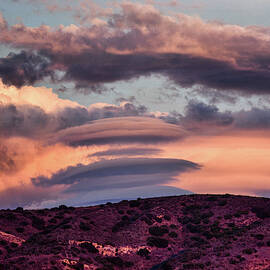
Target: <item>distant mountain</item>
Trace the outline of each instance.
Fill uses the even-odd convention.
[[[148,199],[126,200],[114,204],[110,203],[96,206],[75,208],[62,205],[56,208],[37,210],[24,210],[20,208],[13,210],[0,210],[0,269],[22,269],[26,270],[37,269],[127,269],[149,269],[153,270],[166,269],[226,269],[230,270],[251,269],[270,269],[270,199],[264,198],[226,195],[188,195],[169,197],[161,197]]]

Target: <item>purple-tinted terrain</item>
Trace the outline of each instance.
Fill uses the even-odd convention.
[[[165,197],[127,201],[96,206],[75,208],[62,205],[57,208],[37,210],[25,210],[21,208],[0,211],[0,269],[90,269],[194,269],[270,269],[270,199],[253,197],[235,196],[227,195],[190,195],[174,197]]]

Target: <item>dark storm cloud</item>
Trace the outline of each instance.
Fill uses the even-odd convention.
[[[270,109],[269,109],[252,108],[251,110],[247,111],[242,111],[235,113],[235,127],[239,129],[256,130],[266,130],[270,129]]]
[[[232,124],[234,120],[234,118],[231,112],[220,112],[218,108],[216,106],[203,103],[204,102],[198,102],[192,101],[186,106],[185,110],[185,114],[183,118],[181,120],[183,124],[191,125],[195,123],[202,124],[211,124],[215,126],[228,126]]]
[[[47,75],[48,58],[50,62],[50,69],[64,71],[63,80],[75,82],[78,88],[88,88],[92,91],[98,91],[97,86],[106,83],[127,80],[152,74],[161,74],[183,87],[190,87],[197,85],[220,90],[236,90],[244,93],[261,94],[269,93],[270,79],[269,63],[270,63],[269,29],[260,27],[244,27],[233,25],[226,25],[215,22],[205,22],[199,18],[180,14],[173,16],[166,16],[152,6],[128,2],[119,4],[119,10],[109,14],[104,14],[104,23],[98,25],[92,24],[85,26],[61,26],[54,28],[44,25],[34,28],[19,24],[12,26],[7,26],[4,19],[0,19],[0,42],[14,47],[40,52],[34,56],[27,56],[24,52],[17,56],[12,56],[8,59],[2,59],[2,76],[6,82],[18,85],[34,82]],[[13,65],[18,62],[21,67],[19,71]],[[22,69],[23,76],[12,76],[8,74],[20,74]],[[22,62],[29,62],[29,67],[25,68]]]
[[[30,53],[30,52],[23,51],[17,54],[11,53],[5,58],[0,58],[0,76],[5,84],[10,85],[14,85],[18,87],[25,85],[30,85],[36,82],[41,80],[45,77],[54,75],[53,73],[49,68],[50,64],[48,59],[43,56],[39,54]]]
[[[121,55],[95,52],[95,54],[90,53],[86,53],[72,57],[65,55],[52,56],[51,60],[66,66],[66,74],[63,80],[74,81],[78,86],[82,85],[87,86],[103,83],[108,83],[132,79],[137,77],[158,74],[164,75],[177,84],[187,88],[198,85],[214,89],[225,90],[238,90],[243,92],[260,94],[269,93],[270,81],[270,71],[267,69],[252,70],[248,69],[240,69],[235,66],[224,61],[190,55],[178,54],[143,54]]]
[[[90,156],[128,156],[147,155],[161,154],[159,153],[163,152],[159,149],[153,148],[141,148],[137,147],[139,148],[127,148],[121,149],[115,148],[105,151],[96,152]]]
[[[220,111],[217,106],[213,105],[206,104],[202,102],[191,101],[185,108],[185,114],[179,118],[178,123],[184,127],[189,130],[201,130],[210,131],[211,129],[216,131],[220,128],[222,128],[220,131],[221,133],[227,130],[230,131],[245,130],[249,131],[258,130],[270,130],[270,109],[264,108],[263,109],[254,107],[249,110],[244,110],[233,112],[228,111],[224,112]]]
[[[189,161],[177,159],[167,159],[135,158],[133,159],[124,159],[106,160],[87,165],[79,165],[75,167],[69,167],[66,169],[60,171],[49,178],[43,176],[33,179],[32,178],[33,185],[45,187],[57,185],[69,185],[68,191],[78,192],[77,191],[89,190],[89,191],[114,188],[125,188],[130,187],[165,183],[172,179],[179,174],[187,171],[200,169],[200,165]]]

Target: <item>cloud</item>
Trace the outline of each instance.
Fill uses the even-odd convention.
[[[202,102],[191,101],[186,107],[185,110],[185,115],[181,118],[180,123],[187,128],[194,129],[201,128],[201,129],[206,127],[206,128],[210,126],[219,127],[227,127],[232,125],[234,120],[234,118],[231,112],[220,112],[218,108],[214,105],[209,105]]]
[[[148,117],[120,117],[118,118],[102,119],[77,127],[69,128],[58,132],[50,138],[50,143],[53,144],[59,142],[72,146],[81,146],[99,144],[112,144],[116,143],[120,144],[135,143],[149,144],[162,143],[166,143],[182,139],[188,135],[182,128],[176,125],[166,123],[161,120]]]
[[[0,58],[0,76],[5,84],[10,85],[14,85],[18,87],[29,84],[32,84],[43,79],[48,76],[52,76],[53,72],[49,68],[50,64],[48,59],[43,56],[39,54],[29,53],[25,51],[21,51],[19,54],[11,53],[5,58]]]
[[[0,104],[0,112],[1,116],[0,127],[0,136],[7,136],[5,137],[14,136],[20,136],[31,137],[40,133],[44,132],[45,127],[48,126],[49,118],[46,114],[40,107],[23,105],[25,106],[17,106],[13,105],[1,106]]]
[[[5,86],[0,84],[0,137],[9,136],[19,136],[38,139],[37,138],[43,139],[50,134],[63,129],[83,125],[91,121],[105,118],[109,118],[131,116],[150,116],[145,106],[140,105],[136,106],[130,102],[124,101],[119,105],[103,103],[97,103],[90,106],[88,108],[72,101],[61,99],[49,89],[44,87],[30,87],[26,86],[21,88],[11,87]]]
[[[247,111],[243,110],[235,113],[235,119],[236,117],[235,123],[235,127],[240,129],[251,130],[269,130],[270,128],[270,109],[252,108],[251,110]]]
[[[42,188],[34,187],[30,185],[21,185],[23,186],[19,186],[5,189],[4,191],[0,191],[0,207],[3,208],[17,208],[18,206],[25,207],[29,206],[36,203],[39,204],[43,202],[44,201],[52,200],[53,199],[57,199],[57,196],[47,189]]]
[[[133,147],[135,148],[130,147],[128,148],[116,148],[110,149],[105,151],[97,152],[91,155],[92,156],[115,156],[138,156],[155,155],[159,154],[163,151],[162,150],[154,148],[145,148]]]
[[[16,167],[15,160],[14,162],[12,155],[13,157],[14,153],[10,153],[8,148],[5,146],[0,144],[0,175],[3,173],[9,173],[14,171],[15,169],[16,171]]]
[[[65,74],[62,79],[75,82],[79,88],[81,85],[94,89],[96,85],[130,79],[151,74],[161,74],[183,87],[190,87],[198,85],[221,90],[236,90],[247,93],[264,94],[269,92],[270,78],[270,72],[268,68],[270,49],[269,43],[270,37],[268,28],[251,26],[247,27],[210,22],[206,22],[197,17],[182,14],[172,15],[164,15],[152,6],[128,2],[122,2],[119,11],[104,13],[106,23],[97,25],[79,26],[73,25],[54,28],[44,25],[34,28],[19,24],[1,28],[0,42],[18,48],[37,51],[33,56],[27,56],[33,63],[39,60],[42,64],[46,58],[50,60],[50,71],[62,70]],[[47,66],[41,64],[36,77],[26,79],[32,81],[43,77],[43,72],[47,73]],[[30,63],[30,70],[37,71]],[[25,80],[18,82],[12,82],[21,85]],[[18,59],[15,55],[12,59]]]
[[[188,105],[186,106],[184,115],[179,117],[178,124],[190,131],[193,130],[193,131],[204,130],[207,132],[212,130],[218,133],[230,132],[243,130],[248,131],[269,131],[270,127],[270,109],[266,108],[258,108],[254,107],[249,110],[244,110],[233,112],[227,111],[221,112],[217,106],[195,101],[190,101]]]
[[[129,158],[127,159],[122,159],[106,160],[87,165],[79,165],[75,167],[69,167],[54,174],[50,178],[42,176],[32,179],[32,183],[36,186],[41,187],[48,187],[58,185],[65,185],[69,188],[65,192],[76,192],[89,190],[90,191],[117,188],[124,188],[148,185],[153,185],[166,183],[181,173],[193,170],[197,170],[201,167],[197,164],[186,160],[176,159],[146,158]]]

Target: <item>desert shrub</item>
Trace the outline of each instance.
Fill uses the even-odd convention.
[[[170,219],[172,218],[168,215],[164,215],[164,219],[168,221],[172,220]]]
[[[151,208],[151,203],[147,201],[143,201],[145,202],[140,206],[140,210],[147,210]]]
[[[212,233],[211,232],[206,230],[206,231],[203,232],[203,236],[207,238],[209,240],[213,238],[214,237]]]
[[[19,225],[24,226],[30,225],[29,224],[29,223],[25,221],[23,221],[19,223]]]
[[[218,203],[219,206],[225,206],[227,203],[227,201],[225,200],[220,200]]]
[[[18,244],[14,242],[13,242],[9,245],[13,248],[17,248],[18,246]]]
[[[225,220],[232,219],[232,215],[230,214],[226,214],[224,217]]]
[[[20,227],[17,227],[16,230],[18,233],[23,233],[24,232],[24,228]]]
[[[106,260],[113,265],[117,266],[121,268],[129,267],[133,266],[133,263],[131,262],[125,261],[123,260],[119,257],[107,257]]]
[[[255,237],[253,238],[256,238],[258,240],[263,240],[264,239],[264,235],[262,234],[257,234],[253,236]]]
[[[65,205],[61,205],[58,207],[60,210],[64,210],[69,208]]]
[[[143,221],[147,224],[151,226],[153,223],[150,219],[144,216],[141,218],[141,221]]]
[[[80,229],[84,231],[88,231],[91,230],[90,226],[83,222],[80,222],[79,227]]]
[[[177,238],[178,236],[179,235],[175,232],[170,232],[168,235],[172,238]]]
[[[214,196],[210,196],[206,198],[206,201],[212,201],[210,202],[217,201],[217,197]]]
[[[93,253],[97,253],[99,252],[98,249],[95,248],[92,243],[89,243],[86,242],[79,244],[80,247],[87,250],[88,252]]]
[[[18,218],[12,213],[7,213],[3,216],[9,221],[14,221]]]
[[[164,270],[173,270],[174,268],[166,261],[161,264],[159,269]]]
[[[270,208],[260,207],[254,207],[251,209],[253,213],[255,213],[257,217],[262,219],[269,218],[270,216]]]
[[[185,263],[189,262],[193,260],[197,260],[201,258],[201,252],[198,251],[186,250],[181,254],[180,253],[179,260],[181,263]]]
[[[52,218],[48,220],[49,223],[53,223],[53,224],[57,223],[57,220],[54,218]]]
[[[195,204],[190,204],[192,205],[188,205],[183,208],[183,212],[185,215],[188,214],[192,213],[193,214],[198,212],[202,209],[201,205]]]
[[[124,220],[126,221],[121,221],[115,224],[112,229],[112,232],[117,232],[122,228],[130,224],[130,221],[128,220]]]
[[[204,264],[202,263],[186,263],[188,264],[183,264],[183,269],[204,269]]]
[[[133,200],[129,201],[129,206],[133,208],[135,207],[139,207],[141,203],[139,200]]]
[[[23,212],[24,209],[22,207],[18,207],[14,210],[17,212]]]
[[[156,222],[161,223],[162,223],[162,218],[160,218],[156,216],[155,215],[154,219]]]
[[[243,253],[246,254],[250,255],[251,254],[257,251],[254,250],[256,249],[251,248],[247,248],[243,250]]]
[[[179,223],[184,224],[184,225],[189,223],[191,219],[187,216],[185,216],[181,218],[179,216],[177,219]]]
[[[157,237],[148,237],[147,241],[147,245],[152,246],[154,246],[160,248],[167,248],[168,246],[168,240],[166,239],[161,238]]]
[[[8,242],[5,240],[0,240],[0,245],[3,246],[7,246]]]
[[[146,248],[142,248],[138,250],[137,253],[139,256],[146,257],[150,254],[150,251]]]
[[[229,263],[232,264],[237,264],[239,262],[233,258],[230,258]]]
[[[177,225],[173,224],[172,223],[169,227],[174,230],[175,229],[177,229]]]
[[[210,220],[209,222],[209,219],[203,219],[203,223],[205,224],[209,224]]]
[[[76,257],[76,255],[77,257],[80,252],[80,250],[76,247],[71,247],[71,249],[72,255]]]
[[[84,270],[84,264],[80,262],[79,262],[75,264],[70,266],[72,269],[79,270]]]
[[[122,210],[118,210],[118,213],[122,215],[124,214],[124,211]]]
[[[149,232],[151,235],[158,236],[162,236],[167,233],[168,233],[168,229],[165,227],[154,226],[149,228]]]
[[[121,217],[121,220],[124,221],[129,221],[129,217],[126,215],[125,215]]]
[[[44,220],[35,216],[34,216],[30,219],[32,219],[32,226],[37,229],[40,230],[44,229],[45,224]]]
[[[190,220],[191,223],[196,224],[197,224],[197,225],[201,223],[201,220],[199,216],[192,218]]]
[[[133,210],[127,210],[127,214],[130,215],[134,214],[136,212]]]
[[[72,225],[68,224],[63,224],[62,223],[61,228],[65,230],[68,229],[72,229]]]
[[[197,225],[196,226],[192,224],[187,224],[186,228],[187,228],[189,232],[194,233],[201,233],[202,231],[202,227]]]
[[[58,214],[54,216],[54,218],[59,219],[63,219],[64,217],[65,216],[61,213],[62,214]]]
[[[212,211],[207,211],[209,212],[202,213],[201,216],[202,220],[203,219],[209,218],[215,215],[214,214]]]

